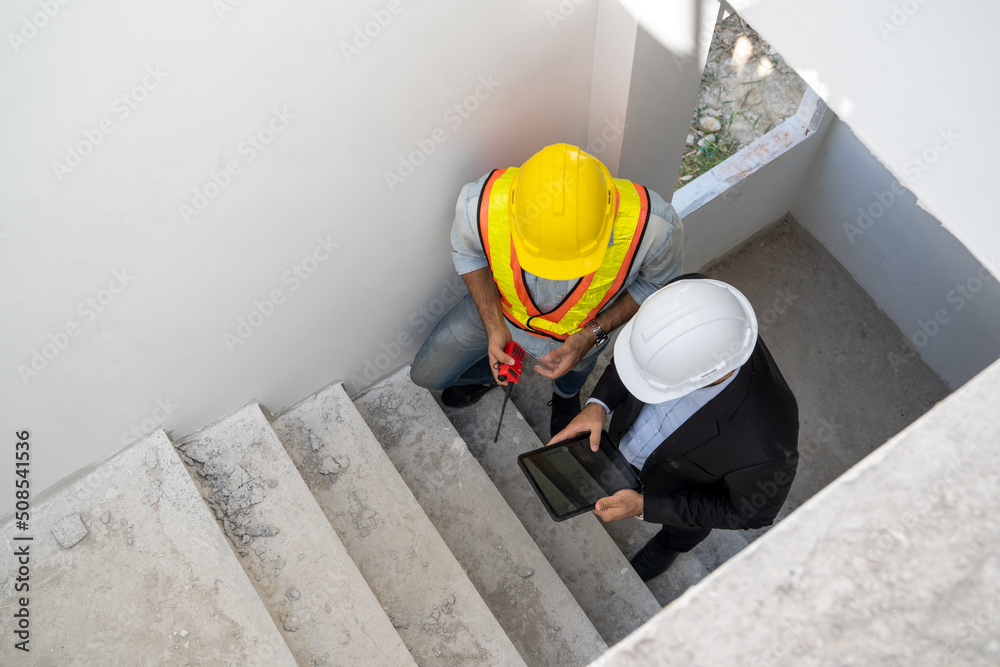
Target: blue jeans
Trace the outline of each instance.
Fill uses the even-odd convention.
[[[467,294],[434,328],[416,355],[410,373],[412,381],[419,386],[433,390],[442,390],[451,386],[475,384],[489,384],[493,379],[488,356],[488,337],[472,296]],[[599,352],[598,348],[592,348],[576,367],[555,381],[555,392],[562,397],[572,397],[580,391],[596,364]],[[561,342],[527,333],[508,324],[513,339],[535,359],[560,346]],[[530,361],[526,357],[525,366]]]

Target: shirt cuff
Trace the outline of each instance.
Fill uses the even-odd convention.
[[[480,258],[475,258],[467,256],[459,256],[453,252],[453,263],[458,274],[463,275],[489,266],[488,260],[484,257]]]
[[[601,406],[605,410],[606,414],[610,414],[611,411],[607,405],[603,402],[598,399],[594,398],[589,398],[585,406],[590,404],[595,403]]]

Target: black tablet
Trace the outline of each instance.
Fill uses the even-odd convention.
[[[518,463],[553,520],[561,521],[594,509],[597,500],[610,496],[623,489],[632,489],[638,491],[642,488],[634,470],[611,441],[606,433],[602,431],[600,447],[597,452],[591,451],[588,434],[518,455]]]

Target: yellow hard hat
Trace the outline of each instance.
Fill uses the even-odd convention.
[[[510,214],[513,242],[521,267],[527,272],[546,279],[559,280],[579,278],[595,271],[600,267],[610,240],[615,215],[616,191],[610,172],[599,160],[577,147],[566,144],[555,144],[544,148],[527,160],[521,168],[511,189]]]

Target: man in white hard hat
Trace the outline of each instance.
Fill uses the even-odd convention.
[[[649,296],[615,342],[615,355],[582,412],[549,442],[556,442],[589,431],[595,452],[607,415],[613,412],[608,434],[638,472],[644,492],[626,490],[597,502],[594,512],[606,522],[633,516],[663,527],[632,559],[632,564],[645,582],[665,572],[679,553],[689,551],[708,536],[712,529],[750,529],[771,525],[787,496],[797,465],[798,412],[796,400],[759,335],[756,317],[747,299],[731,285],[689,273]]]

